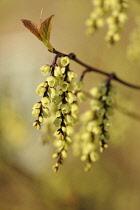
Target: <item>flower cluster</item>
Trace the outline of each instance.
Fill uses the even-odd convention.
[[[58,79],[59,77],[60,82],[59,84],[60,88],[58,92],[58,98],[54,98],[53,102],[57,104],[57,108],[56,117],[54,124],[57,128],[55,135],[56,140],[55,140],[54,144],[57,149],[57,152],[53,154],[52,158],[57,158],[57,161],[53,167],[54,172],[58,170],[60,164],[62,164],[64,159],[67,158],[69,144],[70,146],[72,142],[71,136],[73,135],[74,131],[73,127],[77,120],[78,108],[77,102],[77,98],[75,94],[75,90],[73,81],[74,81],[76,77],[77,77],[75,73],[69,69],[69,61],[68,57],[62,57],[61,60],[61,64],[63,67],[63,76],[59,71],[59,67],[57,67],[56,72],[54,70],[54,74]]]
[[[78,147],[80,144],[80,148],[81,152],[80,151],[82,161],[87,161],[86,168],[85,166],[85,171],[88,171],[91,167],[92,162],[94,162],[99,158],[98,151],[98,147],[101,153],[104,149],[108,147],[108,139],[110,138],[109,131],[110,125],[111,127],[110,117],[113,113],[113,109],[114,99],[115,90],[113,86],[110,83],[110,79],[108,79],[101,83],[99,87],[91,89],[90,93],[92,97],[91,104],[91,109],[87,111],[82,115],[81,120],[82,122],[83,120],[83,126],[80,131],[80,133],[76,136],[75,143],[75,147],[79,148]]]
[[[93,3],[94,9],[91,13],[89,18],[88,18],[86,22],[86,26],[88,27],[87,32],[88,34],[92,34],[94,33],[105,24],[104,17],[105,13],[109,10],[109,6],[108,8],[109,5],[106,4],[104,0],[94,0]]]
[[[43,122],[44,118],[50,117],[50,112],[48,106],[50,105],[51,101],[51,100],[47,92],[48,92],[48,84],[46,81],[42,83],[37,87],[36,92],[39,96],[43,95],[43,96],[39,102],[35,103],[33,107],[32,114],[33,116],[38,117],[38,119],[34,121],[33,126],[36,126],[37,130],[40,130],[41,128],[41,123]]]
[[[53,123],[57,128],[55,135],[56,140],[54,142],[55,147],[57,148],[57,152],[53,154],[53,158],[58,158],[57,163],[53,167],[53,171],[57,171],[59,166],[67,156],[68,146],[72,143],[71,137],[74,132],[73,126],[77,120],[78,107],[77,102],[77,98],[75,94],[74,81],[77,76],[74,72],[69,69],[70,60],[68,56],[63,56],[60,60],[60,65],[58,65],[56,61],[51,65],[46,65],[40,68],[42,74],[45,75],[50,74],[46,79],[46,81],[42,83],[37,87],[36,92],[39,96],[43,95],[42,100],[36,103],[33,107],[32,115],[39,117],[33,124],[33,126],[36,126],[37,130],[39,130],[44,119],[50,117],[50,112],[49,107],[52,103],[56,106],[55,119]]]
[[[108,43],[113,44],[121,39],[120,38],[119,32],[125,23],[127,19],[127,16],[125,12],[128,6],[128,5],[127,1],[121,0],[109,0],[111,1],[105,0],[93,0],[94,9],[93,10],[89,18],[87,19],[86,24],[88,28],[87,30],[88,34],[94,34],[94,32],[95,32],[106,23],[108,27],[107,33],[105,39]]]

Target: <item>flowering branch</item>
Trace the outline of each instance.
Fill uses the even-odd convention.
[[[53,171],[57,172],[60,166],[68,156],[68,147],[75,143],[77,149],[79,146],[80,155],[82,161],[86,161],[85,171],[87,171],[91,168],[91,164],[99,158],[98,151],[103,152],[108,146],[108,141],[110,138],[109,129],[111,125],[110,119],[113,114],[113,110],[115,103],[115,97],[116,91],[114,86],[112,86],[111,81],[114,80],[130,88],[140,89],[140,86],[134,85],[124,81],[118,77],[113,73],[108,73],[88,65],[78,59],[74,53],[65,54],[54,49],[50,42],[50,34],[52,26],[52,20],[53,16],[51,16],[42,22],[42,20],[39,28],[33,21],[22,19],[23,24],[27,28],[41,41],[46,45],[49,51],[55,54],[54,58],[51,64],[46,64],[40,68],[42,75],[48,75],[45,81],[38,85],[36,90],[36,94],[42,97],[40,101],[34,104],[32,111],[32,115],[38,118],[33,122],[33,126],[39,131],[44,120],[45,124],[45,129],[48,142],[48,135],[51,130],[54,135],[54,145],[56,148],[56,152],[51,156],[57,160],[53,167]],[[94,72],[108,77],[97,87],[92,88],[89,92],[92,97],[90,103],[90,110],[88,110],[80,116],[80,121],[83,121],[81,128],[78,133],[73,130],[79,119],[79,102],[86,100],[86,96],[82,90],[82,83],[87,72]],[[71,60],[84,67],[85,70],[81,73],[80,82],[75,82],[77,75],[71,70],[70,65]],[[75,138],[73,142],[72,136]]]
[[[55,49],[53,53],[57,54],[58,57],[67,56],[72,60],[81,65],[82,67],[83,65],[86,69],[86,70],[82,72],[80,79],[81,81],[83,80],[86,73],[91,72],[95,72],[103,75],[109,77],[111,76],[113,80],[114,80],[128,87],[136,89],[140,89],[140,86],[134,85],[130,83],[126,82],[118,77],[119,76],[115,76],[117,75],[113,73],[108,73],[101,70],[88,65],[83,62],[77,58],[75,54],[71,53],[68,55],[60,52],[56,50]]]

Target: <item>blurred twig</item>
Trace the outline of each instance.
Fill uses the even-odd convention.
[[[121,113],[133,118],[137,120],[140,120],[140,114],[134,112],[126,109],[127,108],[120,106],[122,105],[116,104],[115,103],[114,108],[120,112]],[[89,92],[85,91],[83,91],[86,96],[91,99],[95,99],[95,100],[97,99],[93,97]]]
[[[133,118],[137,120],[140,120],[140,114],[134,112],[126,109],[126,108],[121,106],[121,105],[116,104],[114,108],[116,109],[121,113]]]

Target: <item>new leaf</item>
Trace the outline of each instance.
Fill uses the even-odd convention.
[[[45,20],[46,21],[41,22],[40,28],[38,28],[38,26],[33,22],[32,21],[23,19],[21,20],[25,27],[31,31],[36,37],[46,45],[49,51],[53,52],[54,49],[53,48],[51,44],[50,43],[50,35],[52,27],[52,18],[55,16],[53,15],[51,16]]]

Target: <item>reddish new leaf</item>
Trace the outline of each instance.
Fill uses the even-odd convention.
[[[41,35],[40,35],[38,27],[35,23],[29,20],[21,19],[23,20],[21,20],[25,27],[29,29],[38,39],[42,41]]]
[[[25,27],[31,31],[34,35],[46,45],[49,51],[53,52],[54,50],[54,49],[50,43],[50,35],[52,27],[52,20],[54,16],[53,14],[52,16],[51,16],[44,21],[42,23],[42,19],[40,17],[40,20],[41,24],[39,29],[38,26],[33,22],[32,21],[23,19],[21,20]],[[42,16],[42,11],[41,14]]]
[[[43,42],[48,48],[51,52],[53,52],[53,48],[51,44],[50,43],[50,35],[52,27],[52,20],[54,16],[53,14],[52,16],[51,16],[41,23],[40,29],[39,32],[41,36]]]

